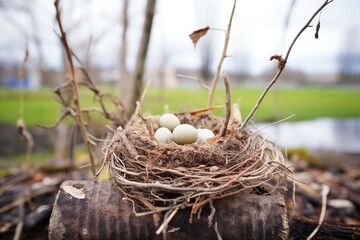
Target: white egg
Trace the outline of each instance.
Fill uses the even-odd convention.
[[[179,124],[173,131],[173,140],[175,143],[182,144],[188,144],[193,143],[197,140],[198,134],[196,128],[191,125],[187,124]]]
[[[160,143],[165,143],[172,140],[172,135],[171,131],[167,128],[163,127],[159,127],[161,128],[157,129],[154,135],[154,138]]]
[[[161,127],[165,127],[169,129],[171,132],[176,126],[180,125],[180,121],[178,117],[175,115],[170,113],[166,113],[161,116],[159,122]]]
[[[198,137],[196,141],[197,144],[201,144],[206,143],[206,141],[210,138],[214,137],[215,136],[213,132],[211,130],[207,129],[198,129]]]

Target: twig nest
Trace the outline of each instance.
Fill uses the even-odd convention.
[[[159,127],[154,134],[154,138],[160,143],[166,143],[172,140],[172,133],[168,128],[164,127]]]
[[[114,132],[104,144],[104,163],[109,163],[109,173],[115,185],[124,193],[125,197],[134,201],[137,211],[145,212],[152,211],[163,211],[171,209],[175,206],[182,207],[192,207],[194,213],[205,204],[213,199],[217,199],[232,195],[244,190],[258,186],[263,182],[267,183],[276,176],[282,177],[288,170],[285,165],[285,160],[281,152],[275,144],[263,138],[259,132],[252,133],[246,128],[239,130],[239,123],[230,119],[224,138],[218,136],[225,120],[208,113],[199,113],[193,114],[185,113],[176,115],[182,124],[175,127],[172,133],[173,141],[169,141],[170,132],[161,128],[160,116],[154,116],[133,118],[125,127]],[[202,132],[199,140],[197,128],[210,130]],[[207,144],[196,144],[195,141],[206,141],[208,138]],[[211,137],[211,145],[209,141]]]
[[[178,144],[188,144],[195,143],[198,137],[198,133],[197,129],[193,126],[189,124],[179,124],[173,131],[173,141]]]
[[[161,116],[159,121],[160,125],[160,127],[164,127],[170,129],[168,130],[173,131],[179,124],[180,126],[180,121],[178,117],[175,115],[171,113],[166,113]]]

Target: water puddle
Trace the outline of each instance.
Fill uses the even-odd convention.
[[[356,154],[360,154],[360,118],[342,119],[322,118],[308,121],[292,122],[284,122],[268,127],[270,124],[266,123],[256,124],[256,129],[261,129],[262,133],[269,139],[284,147],[291,148],[295,148],[302,147],[311,150],[329,150],[339,152]]]

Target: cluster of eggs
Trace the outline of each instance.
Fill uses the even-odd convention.
[[[156,131],[154,135],[155,139],[160,143],[166,143],[172,141],[178,144],[189,144],[193,143],[202,144],[206,142],[210,138],[215,136],[211,130],[207,129],[197,129],[193,126],[189,124],[181,124],[179,118],[175,115],[170,113],[166,113],[161,116],[159,121],[160,127]]]

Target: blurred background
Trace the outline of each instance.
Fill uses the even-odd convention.
[[[157,1],[147,63],[148,72],[164,71],[176,73],[185,73],[201,71],[202,77],[209,78],[214,72],[223,47],[224,35],[222,31],[211,31],[199,43],[195,50],[188,36],[192,31],[207,26],[218,29],[226,29],[232,7],[232,1],[163,1]],[[284,54],[297,33],[323,1],[284,1],[272,0],[265,3],[261,1],[239,1],[236,7],[228,53],[232,57],[225,61],[224,68],[239,82],[253,82],[253,78],[269,79],[274,66],[269,61],[269,57],[275,54]],[[349,0],[345,2],[334,1],[312,23],[313,27],[305,31],[294,48],[287,66],[287,82],[332,84],[341,83],[359,83],[359,33],[360,20],[356,17],[359,1]],[[30,53],[30,60],[28,64],[28,87],[35,89],[62,81],[60,72],[65,68],[61,43],[56,33],[58,30],[55,18],[55,10],[52,1],[22,1],[1,1],[1,40],[0,44],[1,82],[2,87],[10,87],[16,84],[11,76],[11,69],[16,69],[22,61],[26,45]],[[71,45],[76,54],[82,62],[94,75],[98,81],[116,81],[120,80],[119,56],[122,45],[123,17],[123,1],[69,1],[63,0],[61,4],[64,26]],[[127,9],[127,47],[126,64],[129,71],[133,70],[141,34],[146,1],[129,2]],[[181,79],[167,79],[165,84],[172,87],[185,84]],[[316,23],[321,20],[320,35],[318,39],[314,38]]]
[[[208,78],[213,74],[223,47],[224,35],[222,31],[211,31],[199,43],[195,50],[188,36],[192,31],[206,26],[226,30],[232,7],[232,1],[174,1],[162,1],[157,1],[146,69],[153,72],[166,71],[176,73],[201,72],[201,77]],[[270,79],[273,66],[269,61],[269,57],[275,54],[284,54],[297,33],[323,1],[288,1],[272,0],[268,1],[239,1],[236,7],[228,53],[231,57],[224,62],[224,69],[232,74],[232,78],[241,83],[252,83],[254,78]],[[355,0],[333,1],[312,23],[312,28],[307,29],[297,42],[287,66],[287,82],[332,84],[339,83],[345,84],[359,83],[360,21],[356,16],[360,3]],[[1,70],[1,87],[14,87],[15,83],[10,69],[17,69],[22,61],[26,45],[30,53],[30,60],[28,64],[28,87],[34,89],[60,82],[64,65],[62,46],[56,34],[57,27],[53,2],[36,0],[26,1],[1,1],[1,33],[0,52]],[[83,64],[95,74],[97,81],[116,81],[120,80],[119,56],[122,45],[123,17],[123,1],[109,0],[104,2],[95,0],[74,2],[65,0],[61,2],[63,22],[70,44]],[[127,13],[126,64],[129,71],[133,69],[140,39],[146,1],[128,2]],[[181,79],[166,79],[166,85],[177,86],[182,84]],[[321,20],[320,35],[318,39],[314,38],[316,23]]]
[[[98,170],[102,153],[101,145],[108,133],[126,123],[123,111],[129,117],[147,82],[151,82],[142,102],[141,115],[159,115],[165,112],[187,112],[208,107],[209,92],[204,87],[211,85],[224,47],[225,35],[234,1],[230,0],[102,0],[60,0],[61,21],[73,56],[79,88],[81,108],[89,110],[82,115],[94,146]],[[316,16],[294,45],[284,71],[265,98],[247,126],[254,131],[260,131],[283,150],[295,172],[294,177],[297,181],[297,207],[294,212],[291,197],[292,183],[288,183],[287,203],[289,214],[313,219],[316,227],[322,206],[320,190],[324,184],[330,187],[328,208],[325,219],[335,224],[333,228],[327,227],[322,234],[338,233],[340,224],[360,224],[360,42],[360,0],[334,0]],[[53,202],[60,185],[64,180],[94,179],[90,171],[89,156],[81,136],[77,121],[67,115],[75,112],[72,90],[68,83],[71,77],[69,66],[62,43],[53,1],[35,0],[0,0],[0,239],[47,239],[47,230]],[[242,119],[247,116],[278,69],[276,61],[269,61],[272,55],[285,55],[297,34],[325,0],[237,0],[227,52],[221,71],[227,72],[230,79],[232,104],[236,105]],[[212,106],[225,106],[226,98],[221,73]],[[194,45],[188,35],[207,26],[211,29]],[[298,230],[303,238],[314,229],[307,225],[307,231],[295,224],[292,216],[289,223],[291,232]],[[359,228],[352,228],[339,234],[354,234]],[[98,180],[109,180],[108,172],[104,171]],[[224,117],[225,109],[221,107],[214,114]],[[106,106],[108,116],[103,112],[101,102]],[[145,28],[150,18],[153,22]],[[148,44],[145,37],[150,33]],[[100,95],[107,99],[103,103]],[[155,4],[153,10],[149,3]],[[338,239],[347,239],[343,235]]]
[[[271,139],[287,147],[300,147],[335,150],[350,153],[360,153],[360,103],[360,20],[357,16],[360,2],[356,0],[332,1],[311,23],[293,47],[286,69],[253,118],[256,128],[261,128]],[[142,82],[152,81],[144,104],[143,112],[161,115],[166,104],[171,111],[183,111],[207,106],[207,94],[196,81],[189,79],[193,76],[210,86],[224,45],[225,33],[234,1],[157,0]],[[61,42],[52,1],[32,0],[4,1],[0,2],[0,84],[1,114],[0,121],[7,130],[17,122],[20,110],[24,112],[24,119],[28,127],[40,135],[53,131],[62,133],[62,130],[46,130],[36,127],[37,124],[54,125],[61,114],[61,107],[56,100],[53,89],[66,81],[68,68]],[[123,99],[128,91],[126,85],[134,71],[140,44],[146,9],[146,1],[92,0],[82,0],[74,1],[64,0],[60,3],[63,24],[71,47],[76,56],[75,64],[88,72],[92,80],[103,89]],[[273,54],[284,55],[296,35],[323,1],[307,1],[301,0],[283,1],[277,0],[257,1],[238,1],[234,15],[227,57],[221,69],[230,75],[232,90],[232,101],[239,104],[243,118],[248,114],[268,82],[274,77],[277,63],[268,61]],[[1,155],[9,157],[25,148],[14,133],[14,139],[9,141],[9,134],[2,138]],[[211,30],[194,46],[189,37],[191,32],[210,25]],[[221,78],[214,100],[215,104],[223,105],[226,99]],[[29,53],[24,80],[20,81],[18,74],[26,49]],[[92,122],[98,122],[93,127],[100,137],[104,136],[103,123],[97,115]],[[44,140],[42,145],[35,142],[35,149],[52,148],[54,140]],[[268,128],[268,124],[293,115],[292,119]],[[83,93],[84,102],[89,105],[96,104],[91,99],[91,94]],[[21,84],[24,88],[24,103],[20,106],[19,91]],[[314,37],[318,21],[321,25],[318,40]],[[223,114],[223,110],[218,110],[216,114]]]

